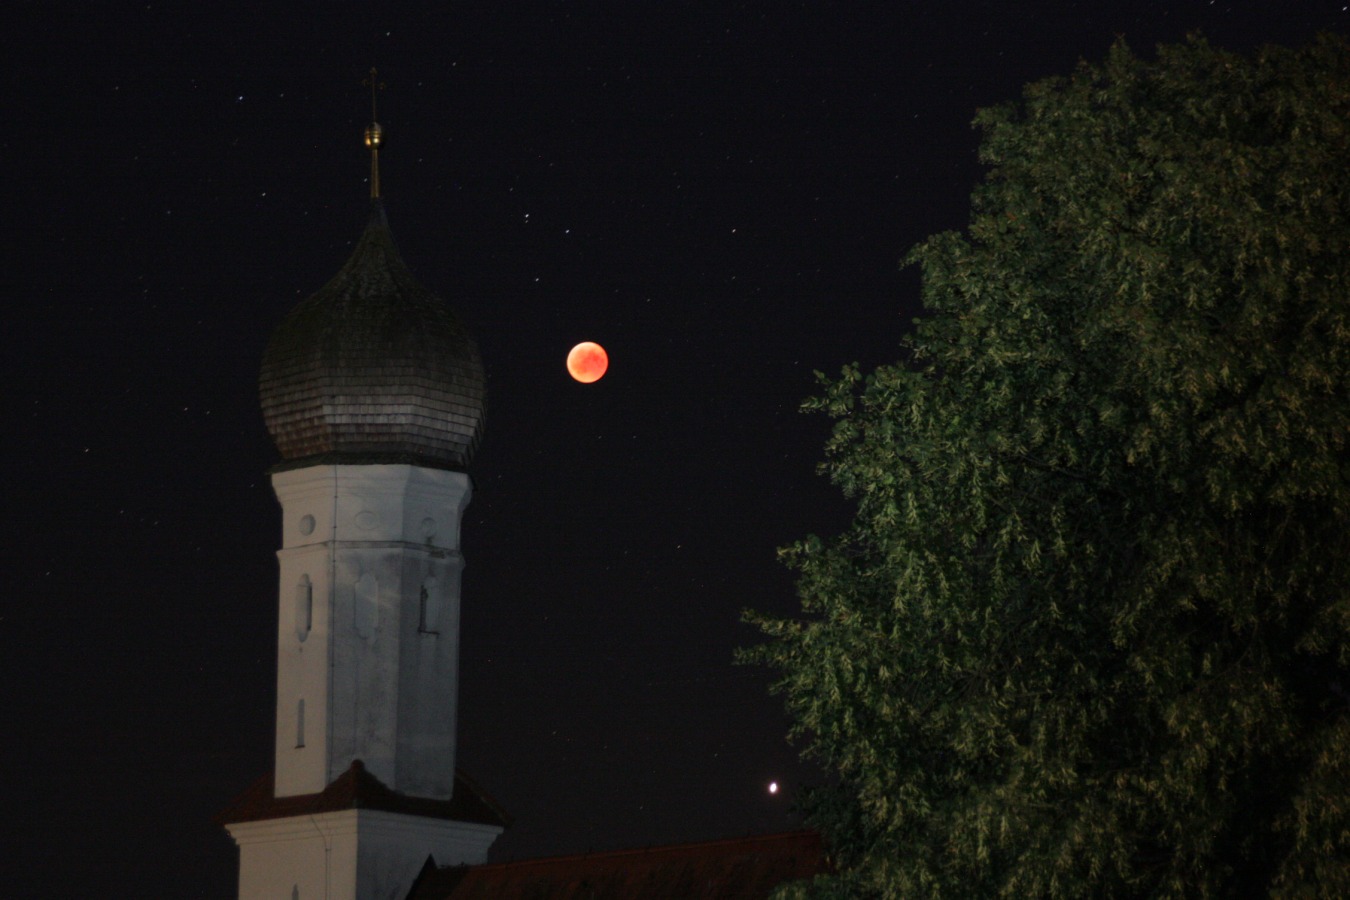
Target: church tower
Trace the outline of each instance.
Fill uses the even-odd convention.
[[[500,811],[455,771],[462,516],[473,491],[467,468],[480,438],[484,412],[485,376],[476,343],[449,307],[415,280],[396,250],[380,195],[377,154],[384,136],[378,123],[365,131],[372,158],[370,220],[348,261],[332,280],[293,309],[273,334],[264,355],[259,386],[264,419],[282,458],[271,478],[282,512],[274,770],[220,817],[241,848],[240,898],[403,899],[429,855],[438,866],[482,862],[505,821]]]

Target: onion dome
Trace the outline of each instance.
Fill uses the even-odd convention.
[[[328,284],[293,308],[272,336],[264,354],[260,378],[261,405],[266,425],[283,459],[278,469],[333,463],[406,463],[444,469],[462,469],[469,463],[482,433],[485,399],[485,376],[479,352],[468,330],[440,299],[416,281],[401,258],[390,232],[381,200],[372,198],[370,220],[350,259]]]

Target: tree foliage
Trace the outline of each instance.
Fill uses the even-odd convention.
[[[903,344],[905,360],[865,375],[851,366],[806,405],[837,419],[823,468],[858,505],[852,527],[831,541],[811,537],[781,552],[799,574],[802,619],[748,615],[768,637],[744,657],[776,668],[797,738],[833,777],[807,799],[807,815],[829,838],[840,872],[796,893],[814,896],[1350,896],[1350,105],[1350,43],[1326,36],[1302,51],[1268,47],[1249,60],[1194,39],[1144,60],[1119,43],[1103,64],[1028,86],[1020,103],[979,113],[986,177],[975,193],[969,231],[936,235],[913,250],[927,313]]]

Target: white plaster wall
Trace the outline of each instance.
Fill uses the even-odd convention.
[[[356,891],[358,900],[403,900],[429,854],[438,866],[485,863],[490,845],[501,832],[500,828],[469,823],[422,818],[369,810],[358,810],[360,837]]]
[[[236,824],[226,826],[240,848],[239,900],[290,900],[293,889],[298,887],[300,900],[357,900],[359,847],[356,809],[342,812]]]
[[[395,748],[399,704],[398,687],[400,599],[404,591],[397,563],[408,550],[397,547],[353,547],[350,542],[339,542],[336,553],[337,587],[334,610],[340,636],[334,643],[332,730],[333,740],[327,777],[330,781],[344,772],[352,759],[362,759],[369,771],[387,785],[395,788]]]
[[[298,887],[301,900],[403,900],[429,854],[439,866],[485,863],[488,849],[502,830],[498,827],[366,810],[343,811],[226,826],[240,847],[241,860],[239,900],[289,900],[293,887]]]
[[[465,474],[403,465],[319,466],[276,473],[272,480],[283,514],[279,588],[276,790],[278,796],[319,792],[358,758],[386,785],[411,795],[449,799],[453,786],[457,693],[461,555],[458,548],[461,516],[471,497],[470,479]],[[302,574],[310,577],[313,593],[313,626],[302,642],[295,632],[294,590]],[[421,590],[430,576],[439,608],[434,628],[421,629]],[[296,709],[299,698],[305,698],[305,747],[295,747]]]
[[[277,797],[320,792],[328,783],[330,671],[332,628],[331,557],[328,543],[283,549],[279,554],[278,676],[275,743],[275,787]],[[308,576],[311,584],[311,628],[303,642],[297,637],[295,593],[302,576]],[[300,698],[305,700],[305,742],[303,747],[297,747],[297,705]]]
[[[457,702],[461,557],[454,553],[431,554],[423,558],[405,558],[403,576],[410,589],[405,595],[405,610],[401,625],[399,718],[396,736],[397,781],[402,791],[419,796],[449,798],[453,789],[457,710]],[[421,592],[428,579],[435,579],[427,599],[435,613],[434,620],[426,630],[421,630]]]

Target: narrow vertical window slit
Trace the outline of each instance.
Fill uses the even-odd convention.
[[[311,580],[308,575],[302,575],[296,587],[295,602],[295,628],[297,639],[301,642],[305,641],[312,627],[312,605],[313,593]]]

